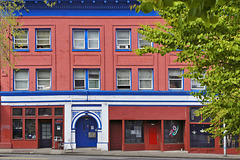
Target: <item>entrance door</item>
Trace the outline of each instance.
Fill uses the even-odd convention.
[[[146,150],[160,150],[160,121],[147,121],[145,124],[145,126],[146,130],[145,128],[146,135],[145,140],[146,138]]]
[[[76,124],[76,147],[96,147],[97,145],[97,123],[95,119],[89,116],[84,116],[79,119]]]
[[[120,120],[111,120],[110,123],[110,150],[122,150],[122,121]]]
[[[42,148],[51,148],[52,146],[52,121],[50,120],[43,120],[45,121],[40,121],[39,125],[40,131],[39,147]]]

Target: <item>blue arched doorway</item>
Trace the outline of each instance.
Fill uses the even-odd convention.
[[[77,120],[76,125],[76,146],[77,148],[82,147],[96,147],[97,145],[97,123],[95,119],[93,117],[89,116],[85,115],[87,116],[83,116]]]

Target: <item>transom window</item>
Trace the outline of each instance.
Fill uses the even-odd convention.
[[[170,69],[168,70],[169,76],[169,89],[183,89],[183,79],[181,75],[182,75],[182,70],[178,69]]]
[[[89,49],[100,49],[99,34],[99,30],[73,30],[73,49],[84,49],[82,50]]]
[[[14,37],[14,49],[28,49],[28,30],[23,30],[19,31],[19,34]]]
[[[37,70],[37,90],[50,90],[51,88],[51,70],[45,69],[41,70]]]
[[[30,71],[26,70],[14,70],[14,90],[28,90],[29,88],[29,79],[28,72]]]
[[[153,89],[153,78],[152,69],[139,69],[139,89]]]
[[[51,49],[51,42],[50,33],[50,29],[37,29],[36,32],[36,49]]]
[[[143,47],[146,46],[152,46],[152,42],[150,42],[144,39],[145,38],[147,38],[145,36],[139,33],[138,36],[138,45],[139,49],[145,48]]]
[[[115,49],[121,49],[119,50],[124,49],[129,49],[131,48],[130,43],[130,30],[116,30],[116,42],[117,48]]]
[[[130,69],[118,69],[117,72],[117,89],[131,89],[131,82]]]
[[[100,89],[100,74],[99,69],[75,69],[74,72],[74,89]]]

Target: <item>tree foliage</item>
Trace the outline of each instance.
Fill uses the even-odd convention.
[[[222,6],[227,4],[231,1],[229,0],[140,0],[142,4],[135,6],[135,8],[138,13],[140,10],[145,13],[148,13],[154,10],[164,9],[165,8],[174,6],[176,3],[181,2],[185,4],[185,8],[186,7],[189,9],[186,15],[187,21],[193,21],[197,19],[197,18],[201,18],[203,21],[213,23],[217,23],[219,16],[219,15],[210,14],[209,16],[208,12],[212,9],[216,9],[218,6]],[[238,2],[240,0],[233,0]]]
[[[146,40],[159,44],[158,47],[145,46],[144,49],[134,50],[139,55],[147,53],[157,53],[164,55],[169,53],[178,49],[181,50],[177,55],[178,57],[177,62],[184,62],[188,64],[185,68],[185,72],[183,76],[186,78],[192,78],[199,81],[206,89],[195,93],[194,95],[199,98],[203,105],[208,107],[203,107],[198,113],[198,115],[202,114],[204,120],[209,117],[211,118],[211,126],[207,131],[213,134],[214,137],[223,137],[224,135],[223,130],[227,130],[226,134],[240,135],[240,60],[240,19],[239,15],[240,11],[239,5],[240,7],[239,1],[230,1],[224,5],[217,5],[206,12],[207,15],[219,15],[218,21],[215,23],[211,23],[201,18],[197,18],[193,21],[189,21],[188,16],[192,9],[187,7],[185,3],[179,2],[157,10],[162,17],[166,22],[166,24],[157,23],[155,28],[151,28],[150,26],[143,25],[141,30],[139,30],[140,33],[146,36]],[[223,124],[226,124],[226,128],[222,128]]]

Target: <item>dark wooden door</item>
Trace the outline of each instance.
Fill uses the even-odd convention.
[[[119,121],[115,120],[115,121],[113,120],[111,121],[110,122],[110,150],[122,150],[122,122],[120,119]]]
[[[39,147],[42,148],[52,148],[52,122],[50,121],[46,121],[44,122],[40,122],[39,124],[40,132]]]

